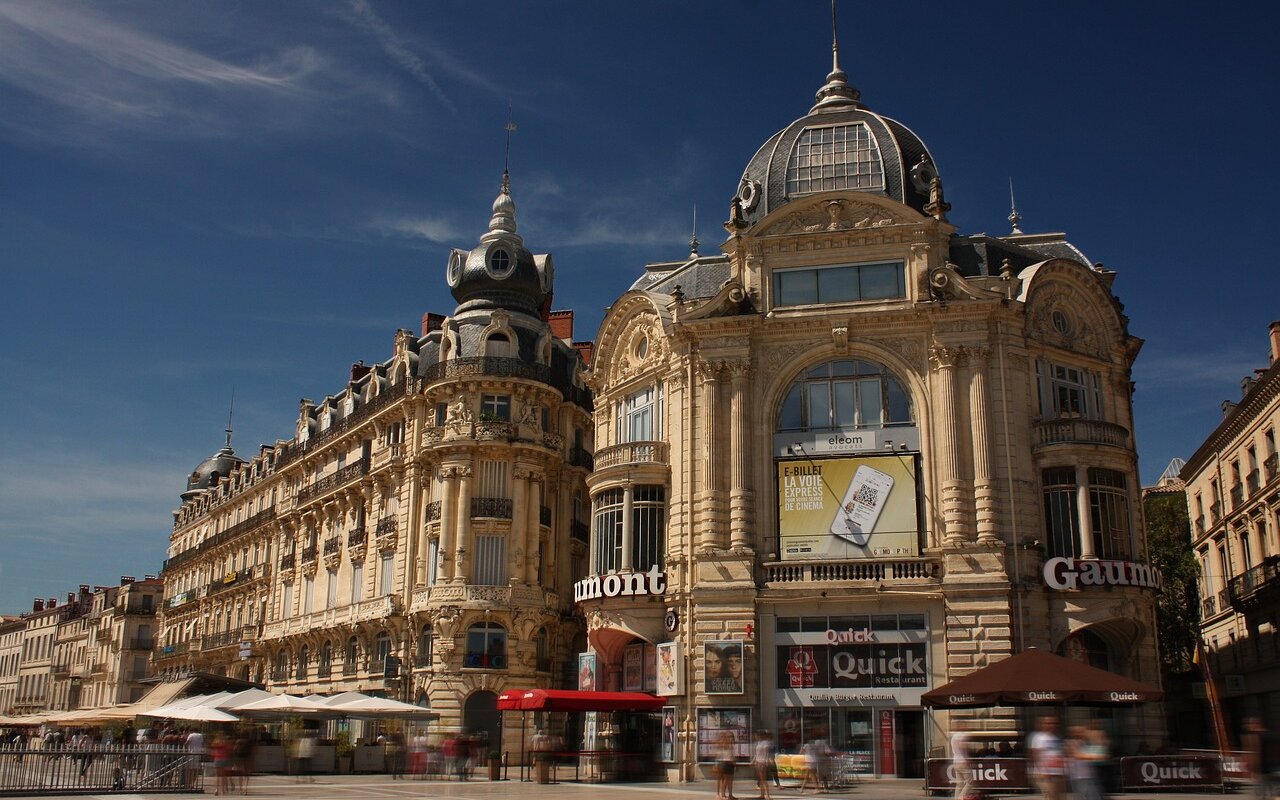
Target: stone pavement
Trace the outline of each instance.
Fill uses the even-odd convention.
[[[610,784],[565,782],[547,785],[511,780],[493,782],[487,781],[394,780],[385,775],[316,776],[315,782],[297,783],[292,778],[276,775],[253,777],[249,796],[261,800],[401,800],[408,798],[441,798],[445,800],[665,800],[694,800],[715,798],[713,781],[681,784],[651,783]],[[921,780],[870,778],[849,789],[824,793],[819,797],[833,800],[926,800]],[[1194,794],[1162,792],[1112,795],[1108,800],[1189,800],[1223,796],[1216,792]],[[95,797],[136,800],[188,800],[199,795],[187,794],[89,795]],[[739,779],[734,786],[738,800],[750,800],[755,797],[754,781]],[[775,800],[792,800],[802,796],[794,787],[774,791]],[[1243,797],[1253,796],[1247,789],[1234,793]],[[213,796],[213,786],[210,780],[206,795]],[[1011,795],[1011,797],[1038,797],[1033,795]],[[83,800],[87,795],[69,796]]]

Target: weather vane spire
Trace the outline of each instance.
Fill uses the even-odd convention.
[[[1020,235],[1024,233],[1019,226],[1022,218],[1016,207],[1012,179],[1010,176],[1009,181],[1009,185],[1011,209],[1008,219],[1011,223],[1012,229],[1011,233],[1014,235]]]
[[[839,52],[837,26],[836,4],[835,0],[831,0],[831,17],[833,36],[832,42],[833,58],[833,62],[832,73],[840,72],[839,61]]]
[[[504,159],[504,166],[502,186],[502,194],[510,194],[509,177],[509,162],[510,156],[511,134],[518,129],[512,120],[511,104],[509,102],[508,107],[508,120],[504,128],[506,132],[506,141]]]
[[[230,448],[232,443],[234,402],[235,394],[235,388],[233,385],[232,389],[228,415],[227,427],[225,429],[226,438],[225,447]]]
[[[840,107],[852,105],[861,108],[859,90],[848,82],[848,75],[840,68],[836,5],[835,0],[831,0],[832,52],[832,68],[824,84],[817,93],[815,106],[811,110],[828,107]]]
[[[699,241],[697,235],[697,208],[695,203],[693,209],[693,224],[692,235],[690,243],[691,256],[697,256],[698,254]]]

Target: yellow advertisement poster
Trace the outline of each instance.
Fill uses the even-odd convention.
[[[807,460],[788,460],[777,462],[780,550],[781,560],[911,557],[918,555],[918,517],[915,458],[909,456],[873,456]]]

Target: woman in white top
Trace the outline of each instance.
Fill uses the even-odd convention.
[[[769,785],[771,771],[774,759],[774,751],[772,739],[768,731],[761,730],[757,731],[752,756],[752,763],[755,773],[759,792],[758,796],[759,800],[770,800],[771,796]]]

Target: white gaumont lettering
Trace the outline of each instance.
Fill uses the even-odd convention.
[[[574,584],[574,600],[579,603],[586,600],[624,596],[649,595],[661,595],[665,593],[666,587],[665,574],[655,565],[649,572],[612,573],[604,576],[591,576]]]
[[[1073,590],[1083,587],[1110,585],[1160,589],[1162,585],[1162,575],[1159,569],[1150,565],[1141,563],[1109,560],[1081,559],[1066,557],[1055,557],[1047,560],[1043,567],[1043,579],[1050,588],[1061,591]]]

